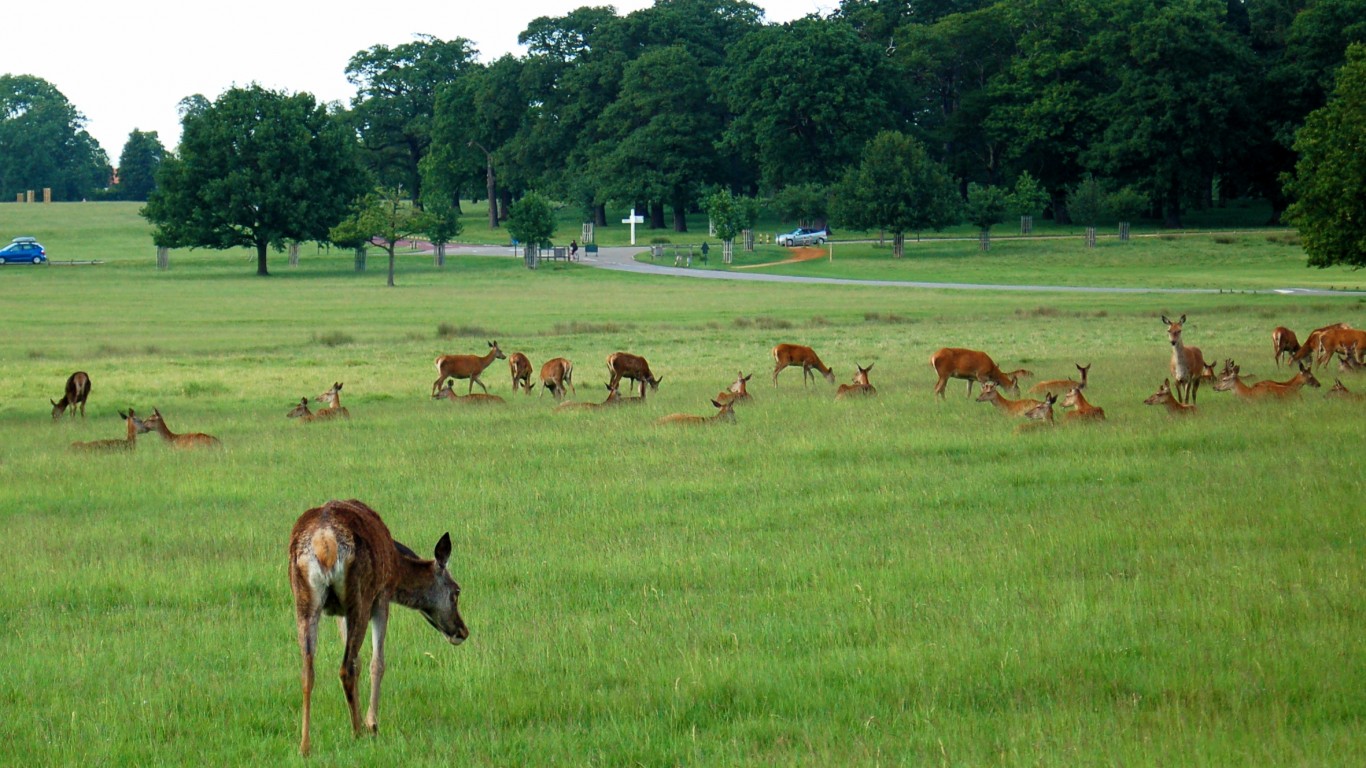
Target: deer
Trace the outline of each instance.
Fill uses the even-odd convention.
[[[488,342],[489,352],[482,357],[471,354],[463,355],[439,355],[434,362],[439,375],[432,388],[432,393],[434,397],[448,378],[469,379],[469,393],[472,393],[472,386],[478,382],[486,395],[488,390],[478,376],[496,359],[506,359],[496,340]]]
[[[1322,335],[1331,331],[1349,329],[1349,325],[1343,322],[1339,322],[1315,329],[1308,334],[1298,350],[1288,360],[1288,364],[1298,364],[1315,352],[1319,347],[1319,340]]]
[[[79,441],[71,443],[71,450],[85,452],[108,452],[133,451],[136,447],[136,435],[147,430],[143,429],[143,421],[135,416],[134,410],[130,407],[127,412],[119,411],[119,416],[125,420],[126,428],[126,437],[122,439],[110,439],[91,441]]]
[[[152,415],[143,420],[139,429],[140,432],[157,432],[165,441],[177,448],[221,447],[221,441],[216,437],[203,433],[174,433],[170,431],[158,409],[154,408]]]
[[[337,418],[350,419],[349,410],[340,405],[340,392],[343,386],[342,382],[335,382],[330,389],[316,396],[315,401],[325,403],[324,407],[308,416],[307,421],[326,420]]]
[[[1353,392],[1347,389],[1340,379],[1335,378],[1333,387],[1325,392],[1325,396],[1338,399],[1357,401],[1366,399],[1366,394]]]
[[[432,399],[445,399],[452,403],[462,405],[498,405],[505,404],[505,400],[501,397],[496,395],[473,393],[461,397],[453,391],[451,384],[448,381]]]
[[[715,399],[720,402],[731,402],[735,403],[746,402],[752,402],[752,397],[747,390],[747,382],[751,379],[753,374],[748,375],[744,375],[742,371],[737,371],[737,379],[732,383],[728,389],[718,393]]]
[[[568,385],[576,398],[577,393],[572,380],[573,366],[572,362],[562,357],[556,357],[546,362],[542,367],[540,373],[540,381],[542,389],[542,396],[548,389],[557,401],[562,401],[565,396],[564,386]]]
[[[68,408],[70,408],[70,414],[74,419],[78,406],[82,420],[85,416],[85,407],[91,388],[91,381],[89,375],[83,371],[76,371],[67,378],[64,387],[64,394],[59,401],[50,401],[53,408],[52,413],[52,419],[57,422]]]
[[[938,377],[934,390],[934,394],[942,398],[948,379],[953,378],[967,380],[967,395],[971,396],[973,382],[983,383],[992,382],[997,386],[1010,391],[1015,395],[1019,394],[1018,379],[1033,375],[1030,371],[1023,369],[1007,372],[1003,371],[985,352],[963,348],[941,348],[931,355],[930,362]]]
[[[1195,415],[1197,406],[1182,403],[1176,399],[1168,380],[1164,379],[1163,383],[1155,393],[1144,400],[1145,405],[1159,405],[1164,406],[1170,415],[1183,416]]]
[[[314,418],[314,414],[309,408],[308,404],[309,398],[305,396],[301,398],[300,402],[291,410],[286,415],[287,418],[298,418],[305,422],[311,422]]]
[[[639,384],[641,399],[646,396],[646,384],[649,384],[652,391],[657,391],[659,384],[662,380],[662,376],[657,378],[651,373],[648,363],[645,358],[633,354],[622,352],[614,352],[607,357],[607,364],[610,374],[609,389],[618,387],[622,378],[630,379]]]
[[[784,343],[776,345],[770,352],[775,361],[775,366],[772,376],[773,384],[776,388],[778,374],[788,366],[801,366],[803,373],[803,380],[804,386],[809,386],[807,379],[810,378],[811,383],[815,383],[815,376],[811,369],[819,370],[829,383],[835,383],[835,377],[832,369],[825,365],[811,347]]]
[[[1361,362],[1357,355],[1357,350],[1366,348],[1366,331],[1348,328],[1334,328],[1326,331],[1319,335],[1317,341],[1317,356],[1315,366],[1322,366],[1336,354],[1344,354],[1352,358],[1352,362],[1357,363]]]
[[[1294,332],[1284,326],[1277,326],[1272,332],[1273,351],[1276,367],[1279,368],[1281,364],[1281,359],[1283,355],[1290,359],[1300,350],[1301,346]]]
[[[608,394],[605,400],[601,403],[595,402],[562,402],[557,405],[555,411],[581,410],[595,410],[607,406],[612,406],[617,404],[623,400],[620,395],[617,387],[608,384],[606,386],[608,390]],[[630,398],[636,400],[641,398]]]
[[[1051,427],[1055,425],[1053,407],[1057,400],[1057,396],[1049,392],[1045,397],[1044,401],[1026,411],[1022,414],[1026,421],[1018,425],[1015,431],[1020,432],[1045,427]]]
[[[1084,389],[1087,385],[1089,369],[1092,365],[1083,366],[1073,363],[1080,374],[1080,381],[1069,379],[1040,381],[1029,389],[1029,394],[1044,394],[1049,393],[1064,394],[1074,388]]]
[[[1251,385],[1246,384],[1241,380],[1239,367],[1235,365],[1231,373],[1223,377],[1215,387],[1216,391],[1230,391],[1243,400],[1255,400],[1269,398],[1283,398],[1298,394],[1303,385],[1319,389],[1322,385],[1314,376],[1310,368],[1300,362],[1298,374],[1285,382],[1261,381]]]
[[[1170,365],[1171,379],[1175,386],[1175,394],[1180,402],[1194,404],[1205,366],[1203,355],[1199,348],[1185,346],[1183,339],[1183,328],[1187,318],[1184,313],[1175,323],[1162,314],[1161,320],[1167,327],[1167,332],[1172,351],[1172,359]]]
[[[523,352],[514,352],[508,358],[512,381],[512,389],[515,394],[520,387],[524,389],[526,394],[530,395],[534,385],[531,381],[532,365],[528,357]]]
[[[1358,344],[1354,341],[1347,349],[1338,351],[1339,364],[1338,369],[1340,373],[1354,373],[1360,371],[1364,365],[1359,356]]]
[[[385,670],[384,649],[391,601],[415,610],[452,645],[461,645],[470,635],[459,609],[460,587],[447,570],[452,547],[449,532],[436,542],[432,559],[425,559],[395,540],[377,512],[356,499],[346,501],[333,500],[304,512],[292,527],[289,543],[289,580],[294,599],[298,640],[302,661],[302,734],[299,753],[306,757],[310,751],[310,718],[319,622],[323,614],[336,615],[344,643],[340,676],[355,735],[378,733],[378,709],[382,678]],[[357,702],[358,660],[368,623],[371,634],[371,649],[369,705],[363,728]]]
[[[1106,420],[1104,409],[1090,404],[1086,399],[1080,386],[1076,386],[1069,390],[1061,403],[1061,407],[1071,409],[1064,416],[1064,422],[1081,421],[1091,421]]]
[[[689,425],[704,425],[722,423],[736,423],[736,417],[734,411],[734,401],[723,402],[714,399],[710,401],[714,407],[718,409],[716,413],[708,417],[679,413],[672,414],[659,418],[656,423],[662,425],[670,424]]]
[[[988,381],[982,383],[982,391],[976,399],[977,402],[990,402],[1000,411],[1008,415],[1024,417],[1033,409],[1043,404],[1044,401],[1026,398],[1011,400],[1001,395],[996,384]]]
[[[838,387],[836,394],[836,399],[844,399],[856,397],[876,396],[877,390],[869,383],[868,374],[874,364],[870,364],[866,369],[856,363],[857,372],[854,376],[851,384],[843,384]]]

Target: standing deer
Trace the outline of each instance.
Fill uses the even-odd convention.
[[[1074,363],[1080,374],[1080,381],[1068,379],[1040,381],[1029,389],[1030,394],[1043,394],[1047,393],[1064,394],[1075,387],[1083,389],[1087,386],[1090,364],[1084,367]]]
[[[1145,405],[1159,405],[1164,406],[1170,415],[1183,416],[1195,415],[1197,406],[1184,404],[1178,401],[1172,392],[1169,381],[1165,379],[1163,383],[1155,393],[1144,400]]]
[[[514,352],[508,358],[512,381],[512,389],[514,394],[518,391],[519,387],[524,389],[529,396],[534,386],[531,382],[532,365],[528,357],[521,352]]]
[[[1336,354],[1342,354],[1350,357],[1354,363],[1360,363],[1357,350],[1366,348],[1366,331],[1349,328],[1334,328],[1325,331],[1318,336],[1316,346],[1317,351],[1316,366],[1322,366]]]
[[[1018,379],[1033,374],[1024,368],[1005,373],[985,352],[962,348],[942,348],[931,355],[930,363],[936,372],[938,379],[933,392],[942,399],[948,379],[953,378],[966,380],[967,395],[971,397],[971,390],[974,382],[985,384],[990,382],[999,387],[1010,390],[1015,395],[1019,394]]]
[[[473,383],[478,383],[487,395],[487,388],[479,378],[480,374],[496,359],[506,359],[504,353],[499,349],[497,341],[488,342],[489,352],[482,357],[470,354],[466,355],[439,355],[434,362],[439,374],[431,389],[434,397],[448,378],[469,379],[469,390],[472,394]]]
[[[118,415],[125,420],[126,428],[126,439],[110,439],[91,441],[81,441],[73,442],[70,446],[72,450],[87,452],[104,452],[133,451],[136,446],[136,436],[141,432],[147,431],[144,427],[143,421],[135,416],[134,410],[130,407],[127,412],[120,411]]]
[[[81,417],[85,418],[85,407],[91,387],[90,375],[83,371],[78,371],[71,374],[66,381],[62,398],[58,401],[49,400],[53,407],[52,416],[54,421],[58,420],[69,407],[72,418],[76,415],[77,406],[79,408]]]
[[[1299,363],[1319,349],[1321,336],[1331,331],[1351,328],[1348,324],[1343,322],[1339,322],[1315,329],[1308,334],[1298,350],[1290,356],[1288,363],[1293,365]]]
[[[607,384],[608,394],[605,400],[601,403],[593,402],[562,402],[557,405],[555,410],[559,411],[580,410],[592,410],[601,408],[605,406],[611,406],[620,403],[622,399],[617,388]],[[637,401],[640,398],[630,398]]]
[[[1025,417],[1033,410],[1044,404],[1044,401],[1026,398],[1011,400],[1001,395],[997,386],[994,382],[982,382],[982,389],[976,402],[990,402],[1000,411],[1005,414],[1014,416]]]
[[[1094,406],[1087,401],[1082,392],[1082,388],[1078,386],[1070,389],[1061,404],[1062,408],[1072,408],[1064,415],[1064,421],[1080,421],[1105,420],[1105,414],[1103,408]]]
[[[178,448],[213,447],[221,447],[221,441],[216,437],[203,433],[174,433],[170,431],[158,409],[155,407],[151,416],[143,420],[139,431],[144,432],[156,431],[165,441]]]
[[[343,386],[342,382],[335,382],[331,388],[315,397],[315,401],[325,403],[323,408],[311,414],[307,420],[327,420],[337,418],[350,419],[349,410],[340,404],[340,392]]]
[[[679,413],[667,415],[657,420],[656,424],[676,424],[697,425],[723,423],[735,423],[734,401],[721,402],[714,399],[710,402],[719,410],[710,417],[706,417]]]
[[[1280,367],[1282,355],[1292,358],[1299,351],[1301,346],[1294,332],[1284,326],[1279,326],[1273,329],[1272,336],[1273,350],[1276,367]]]
[[[607,357],[607,364],[610,373],[609,388],[618,388],[622,378],[630,379],[639,384],[640,397],[644,398],[646,394],[646,384],[648,383],[652,391],[657,391],[658,385],[662,380],[662,376],[657,378],[651,373],[648,363],[645,358],[633,354],[622,352],[614,352]]]
[[[772,376],[773,383],[776,388],[778,374],[787,367],[800,365],[802,369],[804,386],[809,386],[807,379],[814,383],[816,377],[812,372],[813,368],[821,372],[829,383],[835,383],[835,377],[831,368],[826,367],[811,347],[791,344],[778,344],[772,349],[771,353],[775,361],[775,366]]]
[[[470,636],[459,610],[460,588],[446,568],[452,548],[448,532],[435,545],[434,560],[423,559],[393,538],[378,514],[364,503],[356,500],[332,501],[304,512],[291,530],[289,545],[289,578],[294,597],[298,639],[302,660],[302,722],[301,755],[310,753],[310,717],[318,627],[322,614],[337,615],[345,646],[340,674],[355,736],[363,734],[357,699],[358,659],[368,623],[372,634],[371,688],[364,728],[373,734],[378,732],[378,705],[384,668],[384,647],[391,600],[417,611],[454,646]]]
[[[857,372],[854,376],[851,384],[843,384],[839,386],[836,395],[836,399],[844,399],[854,397],[876,396],[877,391],[869,382],[868,374],[874,364],[870,364],[866,369],[856,363]]]
[[[747,382],[751,379],[753,374],[748,375],[744,375],[742,371],[738,371],[736,380],[732,383],[728,389],[719,393],[715,399],[720,402],[752,402],[752,397],[747,390]]]
[[[1203,355],[1199,348],[1185,346],[1183,340],[1183,328],[1187,315],[1183,314],[1177,322],[1170,321],[1164,314],[1160,320],[1167,325],[1167,331],[1172,351],[1170,367],[1176,395],[1179,401],[1194,405],[1205,366]]]
[[[540,373],[540,381],[542,388],[542,394],[549,389],[556,401],[562,401],[565,396],[564,386],[568,385],[576,398],[577,392],[572,381],[573,367],[572,362],[562,357],[556,357],[546,362],[542,367]]]
[[[471,393],[465,396],[460,396],[453,391],[451,384],[447,382],[433,399],[445,399],[454,404],[467,405],[481,405],[506,404],[504,399],[496,395]]]

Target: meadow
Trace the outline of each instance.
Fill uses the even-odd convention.
[[[1353,285],[1353,272],[1307,272],[1299,248],[1258,235],[1246,285],[1230,246],[1187,237],[1125,244],[1126,279],[1153,286],[1173,258],[1238,289],[1222,294],[979,293],[848,286],[742,284],[623,274],[558,263],[531,272],[511,258],[402,256],[393,289],[379,264],[355,273],[349,253],[304,251],[298,268],[273,254],[270,278],[256,278],[250,254],[176,251],[160,273],[135,205],[0,206],[0,235],[36,234],[54,259],[103,259],[101,266],[0,267],[0,518],[7,536],[0,554],[5,762],[17,765],[298,764],[299,659],[286,566],[288,530],[302,511],[334,498],[359,498],[381,512],[396,538],[425,555],[447,530],[471,640],[454,649],[411,611],[393,610],[378,737],[353,740],[335,672],[342,652],[334,630],[321,633],[311,761],[325,765],[1361,765],[1366,672],[1360,403],[1331,401],[1316,389],[1291,402],[1249,406],[1202,387],[1197,418],[1177,421],[1141,403],[1166,377],[1170,353],[1160,315],[1187,315],[1186,342],[1262,377],[1288,378],[1271,363],[1270,329],[1365,323],[1363,297],[1240,292],[1261,285]],[[548,395],[512,396],[504,360],[482,377],[507,406],[469,410],[429,399],[437,353],[482,353],[491,340],[540,364],[554,355],[573,359],[579,399],[602,399],[608,352],[643,353],[664,381],[643,407],[557,414]],[[1057,379],[1091,363],[1090,401],[1105,408],[1108,422],[1023,433],[955,381],[937,402],[928,356],[941,345],[987,349],[1001,365]],[[179,453],[146,434],[130,456],[81,456],[70,442],[122,436],[119,408],[160,409],[172,430],[214,433],[223,450]],[[841,382],[872,362],[876,399],[837,403],[824,379],[807,388],[790,369],[772,386],[770,348],[779,341],[813,345]],[[737,371],[756,372],[736,425],[686,429],[653,424],[674,411],[703,415]],[[87,418],[52,423],[48,401],[77,368],[94,379]],[[979,253],[970,241],[941,247],[968,274],[1009,276],[1028,253]],[[349,422],[298,424],[283,414],[341,380]],[[1048,284],[1079,271],[1040,240],[1030,283]],[[1092,285],[1120,279],[1095,269]],[[1366,392],[1366,375],[1344,383]]]

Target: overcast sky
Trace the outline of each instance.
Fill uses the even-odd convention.
[[[115,163],[131,130],[156,131],[167,149],[175,149],[180,133],[177,105],[186,95],[201,94],[212,100],[229,87],[257,82],[268,88],[311,93],[321,101],[349,102],[355,90],[345,79],[346,63],[355,52],[380,44],[394,46],[410,41],[418,34],[471,39],[486,63],[506,53],[523,54],[516,38],[533,18],[562,15],[584,5],[613,5],[620,15],[652,5],[652,0],[407,0],[394,1],[238,0],[232,3],[137,0],[74,3],[57,0],[14,0],[4,3],[4,40],[0,44],[0,73],[36,75],[53,84],[87,119],[86,127]],[[768,22],[786,22],[817,11],[823,15],[838,5],[838,0],[750,0],[763,9]]]

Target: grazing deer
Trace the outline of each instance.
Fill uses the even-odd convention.
[[[630,379],[639,384],[641,398],[645,398],[647,382],[653,391],[657,391],[658,385],[662,380],[662,376],[657,378],[651,373],[648,362],[642,357],[633,354],[622,352],[614,352],[607,357],[607,364],[610,374],[609,389],[618,387],[622,378]]]
[[[454,404],[467,405],[497,405],[506,404],[504,399],[496,395],[471,393],[465,396],[460,396],[453,391],[451,384],[448,381],[432,399],[445,399]]]
[[[512,381],[512,389],[514,394],[518,391],[519,387],[524,389],[526,394],[530,395],[534,386],[531,381],[532,365],[528,357],[521,352],[514,352],[508,358]]]
[[[1276,367],[1280,367],[1282,355],[1291,358],[1300,350],[1301,346],[1294,332],[1282,326],[1278,326],[1273,330],[1272,335],[1273,350]]]
[[[328,420],[336,418],[350,419],[349,410],[340,405],[340,392],[343,386],[342,382],[335,382],[330,389],[320,394],[315,398],[316,402],[326,403],[324,407],[317,411],[312,413],[307,420]]]
[[[1087,385],[1090,364],[1084,367],[1074,363],[1080,374],[1080,381],[1068,379],[1056,380],[1049,380],[1038,382],[1029,389],[1029,394],[1043,394],[1047,393],[1064,394],[1074,388],[1084,389]]]
[[[1145,405],[1163,405],[1170,415],[1183,416],[1188,416],[1196,413],[1196,406],[1181,403],[1177,400],[1172,391],[1168,380],[1164,379],[1163,383],[1155,393],[1144,400]]]
[[[775,361],[775,366],[772,376],[773,383],[776,388],[778,374],[786,367],[800,365],[802,369],[804,386],[809,386],[807,379],[814,383],[816,376],[812,372],[813,368],[821,372],[828,382],[833,384],[835,380],[833,370],[825,365],[811,347],[791,344],[778,344],[772,349],[771,353]]]
[[[573,365],[571,361],[561,357],[557,357],[546,362],[542,367],[540,373],[540,380],[542,388],[542,394],[549,389],[556,401],[562,401],[565,396],[564,386],[568,385],[576,398],[577,392],[572,381]]]
[[[1319,349],[1320,336],[1331,331],[1349,329],[1349,325],[1343,322],[1339,322],[1315,329],[1308,334],[1298,350],[1288,360],[1288,364],[1298,364]]]
[[[469,393],[471,393],[474,383],[478,383],[486,394],[488,390],[478,376],[496,359],[506,359],[496,340],[488,342],[489,352],[482,357],[470,354],[464,355],[439,355],[434,362],[440,376],[433,384],[432,393],[434,397],[447,379],[469,379]]]
[[[936,372],[938,379],[933,392],[942,399],[948,379],[953,378],[966,380],[967,395],[971,397],[971,390],[974,382],[985,384],[990,382],[1017,395],[1019,394],[1018,379],[1033,374],[1023,368],[1006,373],[984,352],[962,348],[941,348],[930,356],[930,363]]]
[[[1325,392],[1325,396],[1333,398],[1357,401],[1366,399],[1366,394],[1350,392],[1340,380],[1335,378],[1335,382],[1332,388]]]
[[[1200,348],[1184,346],[1183,337],[1183,328],[1187,316],[1183,314],[1178,321],[1173,322],[1162,314],[1161,321],[1167,325],[1167,332],[1172,351],[1172,358],[1170,368],[1178,400],[1184,403],[1194,404],[1200,383],[1203,377],[1205,362]]]
[[[1261,381],[1248,385],[1241,380],[1239,367],[1235,364],[1232,371],[1221,379],[1215,386],[1216,391],[1230,391],[1242,400],[1256,400],[1270,398],[1278,399],[1296,395],[1303,386],[1318,388],[1322,386],[1314,376],[1310,368],[1300,362],[1298,374],[1285,382]]]
[[[358,658],[368,625],[371,631],[370,695],[364,728],[373,734],[378,732],[378,706],[384,669],[384,647],[391,600],[417,611],[453,645],[460,645],[470,634],[459,612],[460,588],[446,568],[452,548],[448,532],[436,543],[433,560],[426,560],[395,540],[378,514],[364,503],[356,500],[332,501],[303,513],[292,528],[289,545],[289,571],[302,663],[302,722],[301,755],[310,753],[310,716],[319,620],[323,614],[337,615],[345,647],[339,672],[355,735],[363,733],[357,700]]]
[[[54,421],[58,420],[69,407],[73,419],[79,406],[81,418],[85,418],[85,407],[91,387],[91,382],[88,374],[83,371],[78,371],[71,374],[66,381],[62,398],[58,401],[49,400],[53,407],[52,416]]]
[[[751,379],[753,374],[748,375],[744,375],[742,371],[738,371],[736,381],[732,383],[728,389],[719,393],[715,399],[720,402],[752,402],[752,397],[747,390],[747,382]]]
[[[1356,350],[1366,348],[1366,331],[1349,328],[1334,328],[1321,333],[1317,340],[1317,356],[1315,365],[1320,367],[1336,354],[1344,354],[1350,356],[1354,363],[1360,363]]]
[[[152,415],[141,422],[140,432],[148,432],[155,431],[167,442],[178,448],[213,447],[221,447],[221,441],[216,437],[203,433],[174,433],[170,431],[158,409],[154,408]]]
[[[977,402],[990,402],[1000,411],[1008,415],[1023,417],[1031,410],[1043,404],[1040,400],[1024,398],[1016,400],[1011,400],[1000,394],[998,387],[994,382],[982,382],[982,391],[976,399]]]
[[[314,414],[309,408],[308,403],[309,399],[306,396],[301,398],[300,403],[286,414],[287,418],[299,418],[304,422],[311,422],[314,418]]]
[[[869,383],[868,374],[874,364],[870,364],[866,369],[856,364],[857,372],[854,376],[851,384],[840,385],[836,393],[836,399],[842,399],[865,396],[876,396],[877,390]]]
[[[1064,416],[1064,421],[1076,421],[1105,420],[1105,414],[1103,408],[1094,406],[1087,401],[1082,392],[1082,388],[1078,386],[1069,390],[1061,404],[1062,408],[1072,408]]]
[[[574,410],[593,410],[608,406],[616,405],[624,399],[620,396],[618,388],[610,385],[606,385],[608,390],[608,394],[605,400],[601,403],[593,402],[562,402],[557,405],[555,410],[559,411]],[[633,400],[638,400],[641,398],[630,398]]]
[[[719,410],[710,417],[706,417],[679,413],[667,415],[657,420],[656,424],[678,424],[695,425],[712,424],[724,422],[729,423],[735,423],[734,401],[722,402],[714,399],[710,402]]]
[[[73,450],[85,452],[109,452],[132,451],[136,448],[136,435],[146,430],[143,421],[135,416],[134,410],[130,407],[127,412],[119,411],[119,416],[125,420],[126,426],[126,439],[110,439],[91,441],[81,441],[73,442],[70,447]]]

